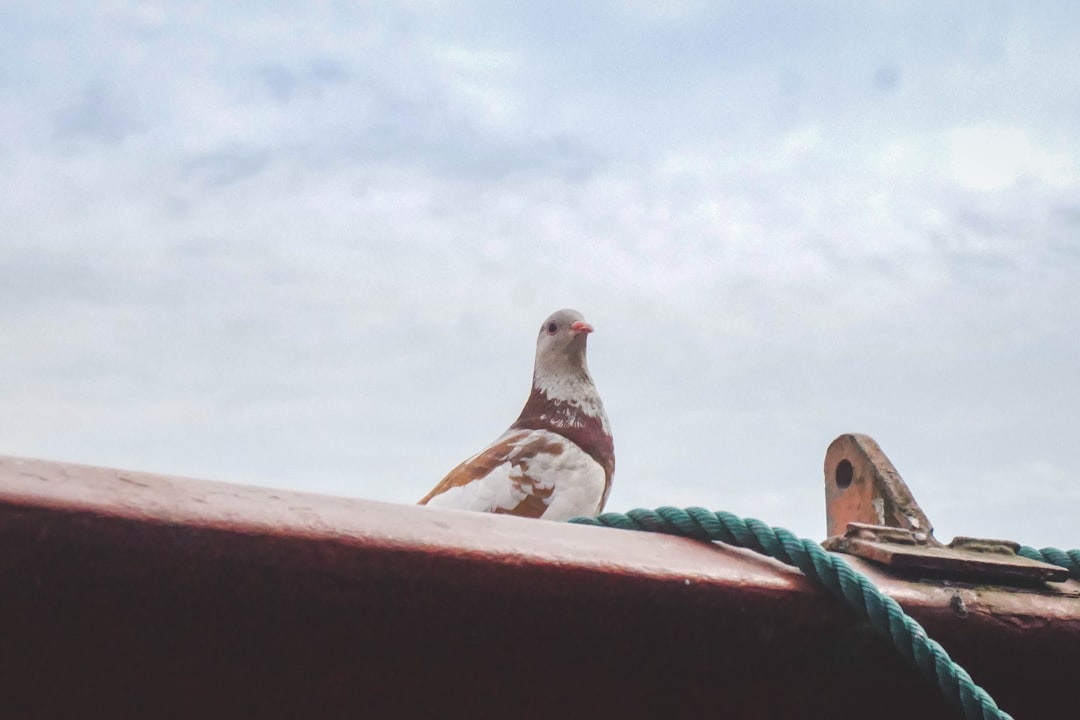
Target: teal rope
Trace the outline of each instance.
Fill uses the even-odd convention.
[[[809,578],[844,600],[858,616],[867,620],[876,631],[890,639],[903,656],[913,663],[927,680],[938,685],[947,700],[962,708],[966,720],[1012,720],[1011,716],[999,709],[993,699],[971,679],[967,672],[953,661],[941,645],[928,637],[924,629],[903,611],[896,601],[880,592],[867,577],[853,568],[838,556],[827,553],[815,542],[799,538],[785,529],[771,527],[756,519],[743,519],[727,512],[713,512],[703,508],[686,508],[662,507],[655,510],[635,509],[626,514],[606,513],[596,517],[571,518],[570,523],[664,533],[748,548],[797,568]]]
[[[1029,559],[1053,564],[1067,569],[1071,578],[1080,581],[1080,549],[1062,550],[1051,547],[1039,549],[1028,546],[1020,546],[1018,554]]]

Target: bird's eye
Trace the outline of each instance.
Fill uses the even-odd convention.
[[[551,335],[555,334],[558,328],[557,323],[552,322],[547,325],[546,329],[547,333]]]

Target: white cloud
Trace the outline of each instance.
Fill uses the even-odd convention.
[[[9,100],[0,105],[0,212],[3,218],[0,336],[20,339],[0,355],[0,375],[20,379],[0,389],[3,452],[293,486],[406,502],[513,419],[528,388],[534,324],[557,306],[578,306],[598,325],[589,356],[614,423],[620,464],[611,506],[705,503],[818,536],[824,523],[819,461],[833,435],[851,430],[873,433],[905,473],[945,489],[923,501],[930,516],[965,528],[984,511],[1025,542],[1045,529],[1036,517],[1005,525],[1000,509],[1013,502],[1058,517],[1045,490],[1078,482],[1080,467],[1070,455],[1080,297],[1077,289],[1075,139],[1068,81],[1041,89],[1023,81],[1043,56],[1067,80],[1052,42],[994,52],[1009,32],[1007,17],[943,38],[878,32],[875,19],[849,10],[804,9],[827,33],[807,35],[768,9],[676,13],[657,26],[620,11],[617,23],[601,9],[564,10],[535,6],[526,20],[491,6],[469,12],[426,5],[257,10],[208,5],[115,3],[98,21],[21,6],[26,32],[0,31],[1,82]],[[1038,489],[1019,484],[1007,502],[981,497],[978,478],[999,467],[1053,468]],[[987,97],[1012,97],[1025,96],[1008,115],[987,108]],[[887,92],[873,78],[885,65],[896,70]],[[1052,33],[1032,10],[1027,35]],[[954,63],[990,74],[938,72]]]
[[[1006,190],[1025,178],[1058,187],[1075,183],[1073,156],[1067,151],[1049,152],[1033,144],[1024,128],[978,125],[958,127],[952,130],[948,142],[948,163],[954,181],[962,187],[978,191],[989,192]]]

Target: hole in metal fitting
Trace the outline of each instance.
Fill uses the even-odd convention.
[[[853,479],[853,468],[851,463],[848,459],[843,459],[838,464],[835,473],[835,482],[838,488],[842,490],[849,487]]]

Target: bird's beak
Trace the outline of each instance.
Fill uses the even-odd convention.
[[[595,330],[589,323],[579,320],[580,321],[575,321],[569,326],[572,335],[587,334],[591,333]]]

